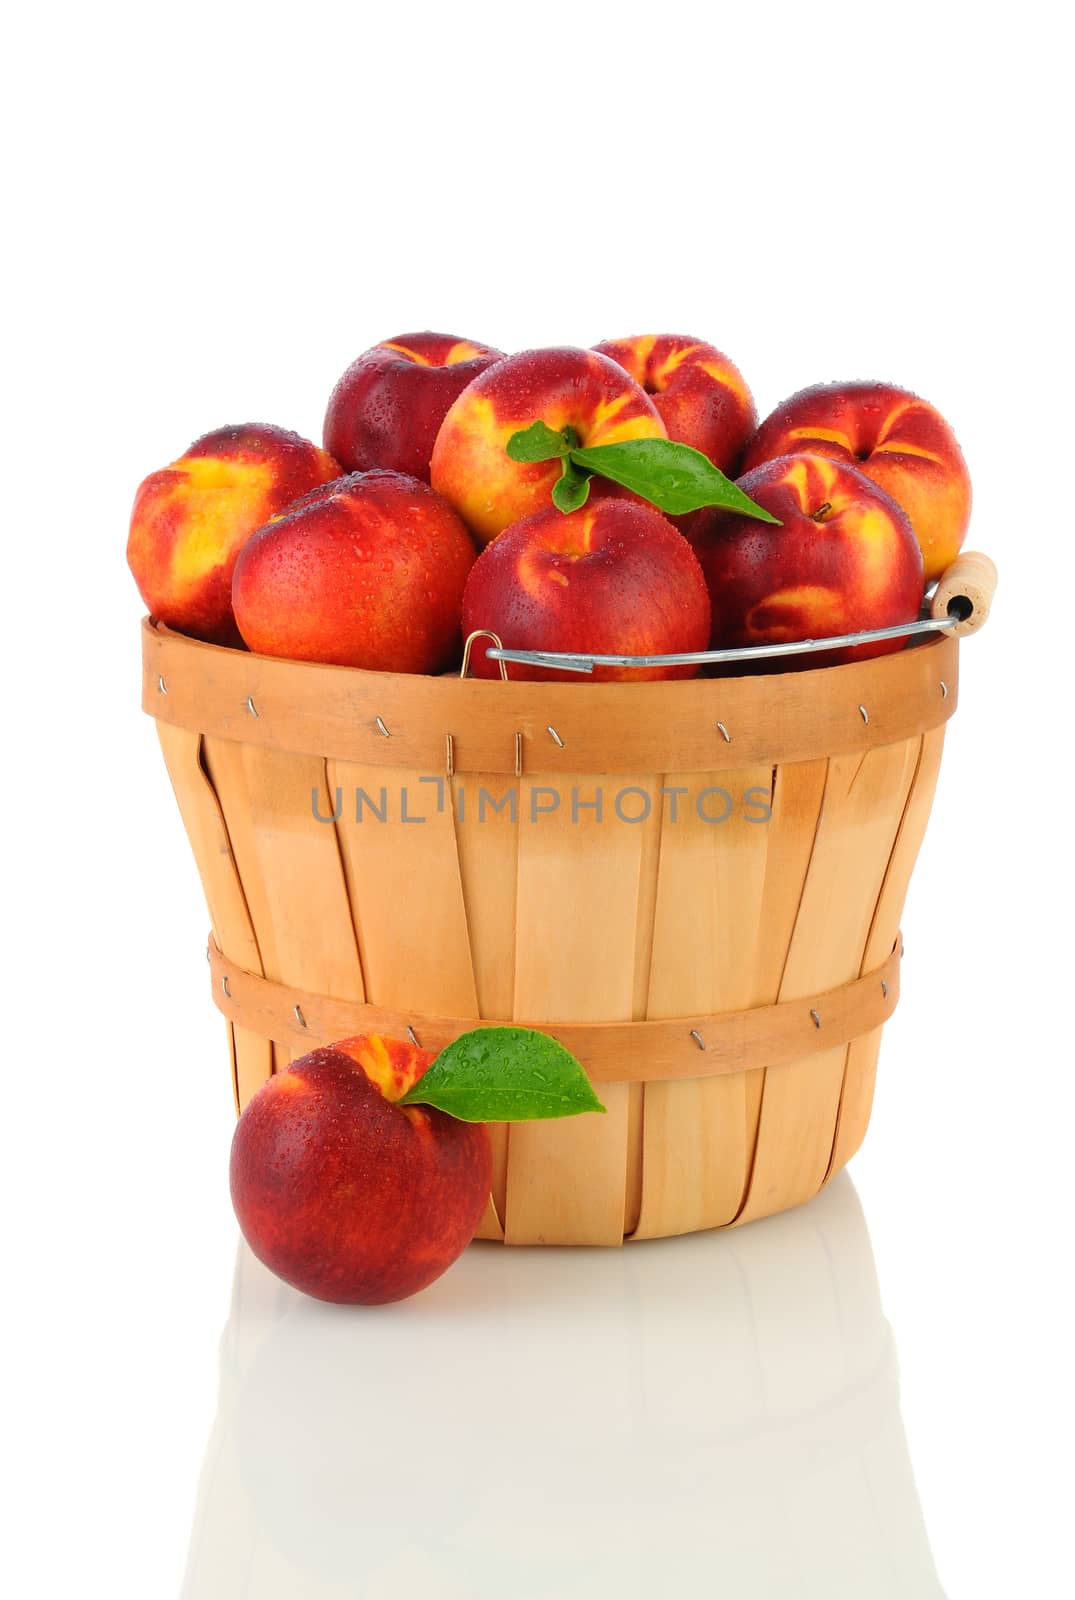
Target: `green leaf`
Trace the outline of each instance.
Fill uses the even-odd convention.
[[[589,1111],[605,1112],[579,1062],[562,1045],[542,1032],[518,1027],[497,1027],[473,1029],[448,1045],[397,1105],[432,1105],[461,1120],[473,1122],[518,1121],[565,1117]]]
[[[569,456],[563,459],[562,475],[552,489],[552,497],[554,504],[561,512],[568,513],[580,509],[588,500],[591,474],[588,470],[578,467]]]
[[[554,431],[539,419],[526,428],[515,433],[508,440],[506,450],[512,460],[522,463],[536,463],[567,457],[573,444],[578,444],[578,437],[573,430]]]
[[[570,459],[575,465],[586,468],[635,492],[672,516],[711,506],[779,525],[779,519],[754,502],[698,449],[667,439],[640,439],[593,447],[572,449]]]

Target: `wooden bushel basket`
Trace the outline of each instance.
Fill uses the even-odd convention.
[[[143,708],[152,715],[209,903],[213,997],[227,1019],[237,1108],[276,1070],[316,1046],[358,1033],[388,1033],[436,1050],[481,1020],[540,1025],[574,1051],[596,1084],[608,1114],[493,1127],[494,1185],[479,1236],[512,1244],[611,1244],[745,1222],[809,1200],[860,1146],[869,1116],[882,1025],[899,997],[899,916],[934,794],[946,722],[958,703],[958,635],[983,622],[996,573],[986,557],[963,555],[937,587],[932,612],[945,630],[887,657],[837,667],[673,682],[527,683],[397,675],[280,660],[196,642],[149,620],[143,624]]]

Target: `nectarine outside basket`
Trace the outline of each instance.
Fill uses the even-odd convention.
[[[979,625],[988,603],[965,556],[939,585],[933,608],[948,630],[891,655],[837,667],[673,682],[527,683],[397,675],[280,660],[200,643],[145,621],[143,706],[153,717],[208,900],[213,997],[227,1019],[236,1103],[240,1109],[270,1073],[314,1047],[355,1033],[384,1032],[436,1049],[481,1020],[539,1025],[566,1043],[597,1083],[608,1114],[493,1127],[494,1185],[480,1235],[512,1244],[606,1244],[740,1223],[810,1199],[859,1147],[869,1116],[882,1025],[899,997],[899,916],[932,801],[946,724],[958,701],[958,634]]]

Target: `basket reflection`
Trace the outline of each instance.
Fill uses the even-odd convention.
[[[895,1349],[882,1309],[867,1227],[853,1185],[841,1174],[814,1202],[746,1229],[698,1234],[611,1251],[472,1247],[446,1278],[412,1301],[367,1312],[303,1300],[240,1248],[232,1309],[222,1342],[219,1408],[200,1481],[183,1600],[325,1600],[346,1595],[381,1600],[504,1600],[668,1594],[923,1600],[941,1594],[917,1497],[900,1412]]]

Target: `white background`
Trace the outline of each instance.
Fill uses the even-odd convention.
[[[481,1249],[406,1308],[352,1317],[290,1305],[279,1375],[329,1373],[303,1414],[315,1463],[338,1383],[354,1432],[323,1445],[326,1473],[365,1448],[362,1506],[383,1462],[411,1518],[372,1578],[345,1539],[334,1570],[297,1491],[282,1578],[210,1469],[194,1505],[217,1405],[218,1343],[228,1317],[237,1242],[225,1184],[231,1111],[222,1028],[206,986],[204,906],[150,724],[139,714],[139,602],[122,555],[134,487],[211,426],[268,419],[316,436],[330,386],[355,354],[380,338],[427,326],[511,348],[669,329],[712,339],[740,364],[764,413],[798,386],[829,378],[880,377],[916,388],[953,420],[976,483],[971,544],[996,556],[1003,583],[990,627],[962,650],[962,697],[907,912],[903,1001],[886,1034],[873,1126],[847,1189],[858,1258],[873,1256],[902,1371],[899,1409],[939,1583],[952,1598],[1070,1595],[1070,1284],[1072,1062],[1067,934],[1071,912],[1071,421],[1069,91],[1056,6],[839,5],[691,10],[663,5],[372,7],[239,5],[23,7],[7,33],[3,556],[0,617],[4,654],[4,1218],[8,1592],[138,1598],[192,1596],[481,1595],[482,1540],[542,1564],[508,1497],[480,1499],[546,1451],[549,1485],[588,1449],[587,1408],[635,1301],[580,1296],[580,1271],[610,1284],[682,1261],[656,1349],[698,1376],[697,1429],[721,1437],[709,1504],[667,1472],[646,1515],[631,1499],[619,1436],[605,1440],[619,1495],[582,1476],[572,1517],[549,1512],[550,1588],[498,1579],[499,1595],[632,1593],[610,1549],[628,1538],[635,1575],[676,1567],[676,1594],[921,1596],[941,1591],[920,1575],[827,1586],[825,1553],[864,1533],[861,1507],[818,1512],[798,1563],[750,1586],[783,1534],[735,1545],[719,1515],[740,1461],[705,1384],[693,1277],[727,1245],[687,1240],[664,1257],[503,1258]],[[419,1547],[444,1515],[434,1488],[471,1483],[488,1524],[440,1564]],[[811,1290],[791,1272],[776,1285],[777,1376],[792,1383]],[[224,1357],[274,1291],[246,1262]],[[634,1416],[643,1477],[664,1390],[652,1373]],[[766,1223],[739,1235],[749,1277],[770,1239],[796,1238]],[[674,1510],[716,1518],[706,1566]],[[742,1477],[764,1522],[766,1473],[742,1443]],[[525,1397],[536,1385],[562,1420],[546,1439]],[[790,1464],[779,1431],[772,1442],[773,1505]],[[490,1334],[513,1309],[511,1360]],[[716,1371],[744,1357],[713,1338]],[[900,1550],[923,1537],[918,1523],[890,1533]],[[476,1419],[497,1417],[497,1455]],[[228,1557],[209,1534],[234,1527]]]

